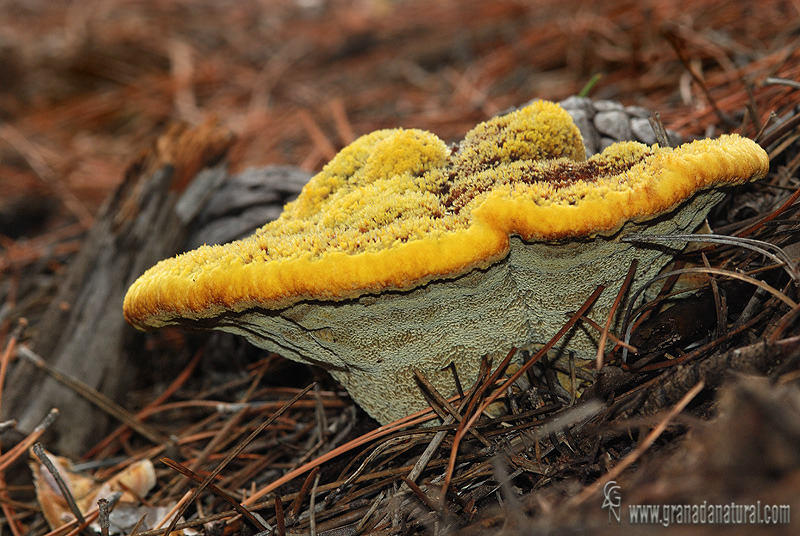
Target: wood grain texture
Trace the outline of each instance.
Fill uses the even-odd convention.
[[[131,365],[142,345],[142,336],[125,323],[121,311],[124,294],[131,282],[153,263],[180,250],[193,220],[216,188],[227,176],[224,157],[234,138],[228,131],[212,123],[192,128],[184,124],[173,124],[129,167],[124,181],[104,205],[43,319],[33,336],[33,349],[63,373],[76,378],[116,401],[126,393],[136,369]],[[21,430],[32,430],[53,406],[61,410],[61,416],[50,429],[50,448],[65,453],[79,453],[101,437],[110,420],[108,416],[75,393],[20,361],[12,372],[4,394],[4,418],[17,418]]]

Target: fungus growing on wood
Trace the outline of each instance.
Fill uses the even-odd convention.
[[[556,104],[542,101],[477,125],[453,148],[429,132],[402,129],[380,130],[364,136],[345,148],[306,185],[298,199],[286,205],[283,214],[248,238],[220,246],[205,246],[155,265],[130,287],[124,306],[126,319],[140,330],[174,324],[218,329],[243,335],[256,345],[301,362],[321,365],[348,389],[353,399],[382,423],[405,415],[426,406],[411,371],[418,367],[445,396],[454,393],[451,361],[464,385],[475,380],[483,354],[500,355],[525,342],[546,342],[600,284],[608,287],[588,315],[602,323],[633,258],[638,260],[637,283],[652,277],[671,259],[675,251],[619,241],[623,235],[679,233],[695,230],[723,194],[720,188],[764,177],[769,163],[765,152],[753,141],[734,135],[693,142],[674,149],[623,141],[586,160],[580,134],[567,113]],[[580,325],[567,334],[561,347],[584,359],[594,358],[597,334]]]

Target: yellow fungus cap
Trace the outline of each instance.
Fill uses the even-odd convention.
[[[368,413],[384,423],[426,407],[413,375],[420,370],[445,397],[457,392],[450,363],[464,385],[477,379],[483,356],[498,357],[517,345],[546,342],[600,284],[606,289],[586,315],[603,324],[632,261],[639,262],[632,288],[654,276],[670,261],[675,250],[639,246],[619,239],[625,235],[693,232],[722,195],[718,188],[764,177],[768,167],[767,155],[755,142],[735,135],[693,142],[674,149],[623,141],[586,160],[580,134],[567,113],[556,104],[541,101],[474,127],[459,144],[449,147],[433,134],[418,130],[381,130],[362,137],[344,149],[306,185],[296,202],[287,204],[282,215],[246,239],[220,246],[205,246],[155,265],[130,287],[123,306],[127,320],[141,329],[179,323],[241,334],[258,346],[302,362],[324,366]],[[577,324],[554,349],[588,360],[597,355],[596,333]]]
[[[459,145],[451,148],[431,133],[418,130],[382,130],[363,136],[344,149],[307,184],[297,200],[286,205],[283,214],[248,238],[228,244],[203,247],[156,264],[130,287],[123,306],[126,319],[138,328],[149,328],[251,309],[280,309],[305,300],[338,301],[391,290],[408,290],[434,280],[453,278],[477,268],[484,268],[509,254],[509,237],[515,235],[526,241],[557,241],[615,233],[625,222],[647,220],[669,211],[698,192],[761,178],[767,173],[768,157],[756,143],[734,134],[693,142],[674,149],[623,141],[586,160],[580,134],[567,113],[556,104],[541,101],[476,126]]]

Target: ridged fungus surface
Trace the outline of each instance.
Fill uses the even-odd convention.
[[[547,341],[600,283],[607,288],[588,316],[603,321],[632,259],[638,259],[637,283],[653,276],[671,259],[675,251],[619,241],[630,233],[666,234],[694,231],[724,194],[720,188],[762,178],[768,169],[768,156],[755,142],[733,134],[697,141],[672,149],[623,141],[586,160],[580,133],[567,113],[556,104],[539,100],[526,107],[475,126],[459,144],[449,147],[432,133],[411,129],[382,130],[363,136],[344,149],[307,184],[297,200],[286,205],[283,214],[250,237],[224,245],[206,246],[156,264],[130,287],[123,306],[126,319],[140,330],[174,324],[239,333],[259,346],[296,360],[323,366],[347,388],[354,400],[382,423],[398,418],[426,406],[411,372],[418,367],[446,396],[455,392],[451,371],[444,368],[452,361],[463,384],[475,379],[482,355],[500,355],[521,344]],[[560,347],[585,360],[594,357],[597,335],[586,326],[576,326]]]

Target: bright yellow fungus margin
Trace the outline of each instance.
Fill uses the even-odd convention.
[[[187,320],[215,317],[226,311],[242,311],[253,308],[279,309],[304,300],[341,300],[389,290],[405,290],[488,266],[508,254],[511,234],[528,241],[553,241],[613,234],[625,222],[647,220],[664,213],[699,191],[758,179],[765,175],[769,164],[765,152],[751,140],[734,135],[688,143],[674,150],[630,142],[619,143],[584,162],[581,137],[568,114],[555,103],[538,101],[522,109],[477,125],[453,151],[434,135],[420,130],[382,130],[362,137],[344,149],[306,185],[297,201],[288,204],[281,217],[258,230],[252,237],[225,245],[206,246],[156,264],[130,287],[123,306],[126,319],[138,328],[152,328]],[[460,206],[456,190],[467,199]]]

